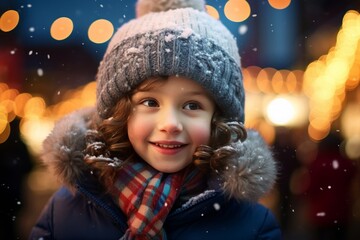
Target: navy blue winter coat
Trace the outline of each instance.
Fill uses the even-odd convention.
[[[281,239],[281,232],[276,220],[270,210],[256,202],[259,197],[269,191],[273,184],[276,176],[275,164],[271,154],[258,133],[249,130],[247,141],[239,142],[231,146],[239,150],[239,154],[234,158],[229,160],[229,169],[215,176],[209,178],[209,189],[178,209],[172,209],[165,222],[164,227],[168,240],[231,239],[240,239],[244,240],[267,239],[277,240]],[[55,172],[63,182],[65,186],[60,188],[52,197],[44,209],[32,231],[29,239],[56,239],[60,240],[83,239],[121,239],[127,228],[126,217],[108,194],[104,192],[95,178],[91,173],[91,169],[83,161],[82,152],[85,146],[84,136],[88,128],[93,110],[89,109],[73,113],[57,123],[53,131],[44,143],[44,154],[43,159]],[[220,188],[218,179],[222,179]]]

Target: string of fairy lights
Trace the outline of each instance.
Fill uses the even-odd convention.
[[[358,11],[350,10],[344,15],[342,25],[338,32],[336,44],[329,50],[327,54],[312,62],[303,70],[294,70],[266,68],[251,66],[244,68],[244,84],[247,92],[246,123],[247,127],[256,127],[262,132],[268,142],[272,142],[275,137],[276,126],[307,126],[309,138],[318,141],[326,137],[331,130],[333,122],[339,118],[344,109],[344,102],[348,92],[356,90],[359,85],[360,77],[360,16]],[[16,89],[11,89],[6,83],[0,83],[0,144],[6,141],[10,134],[10,122],[17,117],[21,119],[20,128],[22,136],[34,154],[38,154],[43,140],[50,132],[56,120],[68,113],[77,109],[95,104],[96,94],[96,82],[91,82],[83,86],[69,91],[61,101],[53,105],[47,105],[45,99],[40,96],[34,96],[30,93],[21,93]],[[114,30],[113,26],[107,19],[100,19],[93,22],[88,29],[88,35],[90,40],[96,43],[104,43],[110,39]],[[251,14],[251,9],[247,1],[232,0],[226,3],[223,9],[226,17],[231,21],[240,22],[248,18]],[[72,33],[73,27],[72,20],[64,16],[53,21],[50,30],[51,35],[56,41],[65,39]],[[0,29],[5,32],[14,30],[19,22],[19,14],[14,10],[8,10],[0,16]],[[276,9],[282,9],[288,7],[291,1],[269,0],[269,4]],[[360,126],[346,135],[347,140],[355,139],[360,139]],[[207,5],[208,13],[218,19],[220,15],[214,7]],[[350,148],[348,154],[356,159],[360,158],[360,154],[353,154],[355,150]],[[354,144],[360,146],[360,140]]]

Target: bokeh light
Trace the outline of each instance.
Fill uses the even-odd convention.
[[[63,40],[69,37],[71,34],[74,28],[73,23],[71,19],[66,17],[60,17],[53,22],[50,29],[50,33],[52,37],[56,40]]]
[[[10,124],[7,122],[4,123],[6,124],[2,127],[4,127],[1,133],[0,134],[0,144],[4,142],[9,138],[11,129],[10,128]],[[0,121],[2,121],[1,118]],[[2,124],[1,122],[0,124]]]
[[[271,7],[272,7],[279,10],[287,8],[290,5],[291,1],[292,0],[268,0],[269,3]]]
[[[18,12],[14,10],[8,10],[1,15],[0,20],[0,30],[7,32],[11,31],[14,29],[15,29],[19,22],[20,17]]]
[[[220,18],[219,13],[217,10],[217,9],[210,5],[206,5],[206,10],[209,15],[218,20]]]
[[[5,108],[6,107],[0,106],[0,133],[1,135],[4,131],[8,123],[7,116],[7,112]]]
[[[351,159],[353,159],[360,160],[360,135],[357,135],[352,137],[346,141],[345,150],[347,156]]]
[[[356,102],[348,104],[344,109],[343,112],[341,119],[341,126],[342,132],[344,136],[345,137],[349,139],[353,136],[360,136],[360,107],[359,103]]]
[[[359,42],[360,38],[360,17],[358,12],[354,11],[348,11],[343,18],[343,24],[337,36],[337,40],[335,46],[329,50],[328,54],[322,56],[318,59],[309,64],[305,71],[303,85],[303,92],[308,96],[310,109],[308,133],[311,138],[318,141],[326,137],[330,131],[332,123],[340,116],[342,109],[343,102],[349,89],[353,89],[359,85],[360,77],[360,48]]]
[[[248,2],[244,0],[230,0],[225,4],[224,11],[226,17],[230,20],[234,22],[240,22],[244,21],[250,16],[251,10],[250,6]]]
[[[21,117],[21,118],[25,116],[24,112],[24,108],[27,102],[32,98],[31,94],[27,93],[22,93],[17,96],[16,97],[14,101],[15,105],[14,111],[17,116]]]
[[[276,125],[287,125],[295,116],[295,109],[292,103],[288,100],[284,98],[280,97],[279,97],[277,98],[276,98],[270,102],[267,108],[267,116],[269,117],[270,121]]]
[[[111,22],[107,20],[103,19],[99,19],[99,20],[94,21],[90,26],[88,30],[88,36],[91,41],[98,44],[103,43],[109,40],[112,36],[114,32],[114,28]]]

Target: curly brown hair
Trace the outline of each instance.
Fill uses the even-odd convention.
[[[161,84],[169,78],[165,77],[157,77],[149,80],[140,85],[139,89],[134,91],[122,98],[112,110],[112,117],[104,120],[98,120],[93,129],[88,131],[86,137],[87,148],[85,150],[85,161],[96,169],[103,182],[111,184],[115,179],[114,177],[118,169],[128,162],[135,161],[138,157],[129,140],[127,132],[127,121],[132,111],[131,96],[137,91],[143,91],[151,89]],[[248,137],[246,131],[242,123],[235,121],[231,121],[222,117],[221,111],[217,107],[213,116],[211,124],[211,135],[209,145],[199,145],[193,155],[193,164],[207,173],[212,170],[216,170],[220,171],[226,167],[223,159],[230,157],[235,153],[234,149],[225,147],[238,140],[243,141]]]

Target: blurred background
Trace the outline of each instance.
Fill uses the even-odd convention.
[[[210,15],[222,22],[231,30],[237,40],[242,61],[245,88],[247,92],[246,111],[246,127],[257,129],[271,146],[280,169],[277,186],[260,201],[273,211],[282,227],[285,239],[360,239],[360,14],[360,0],[266,0],[256,1],[234,0],[207,0],[207,10]],[[94,104],[96,83],[94,81],[98,65],[105,51],[108,41],[116,29],[135,16],[135,0],[50,1],[30,0],[25,2],[5,0],[0,2],[0,201],[0,239],[27,239],[31,227],[35,222],[47,200],[59,185],[56,178],[49,173],[40,161],[41,143],[50,132],[55,121],[71,111]]]

